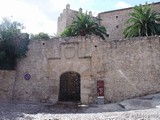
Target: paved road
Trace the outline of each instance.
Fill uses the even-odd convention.
[[[154,94],[156,95],[152,95],[140,98],[133,99],[113,104],[97,105],[86,106],[66,105],[40,105],[30,104],[4,103],[0,103],[0,120],[160,120],[160,94]]]

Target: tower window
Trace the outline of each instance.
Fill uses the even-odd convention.
[[[118,16],[115,17],[118,18]]]

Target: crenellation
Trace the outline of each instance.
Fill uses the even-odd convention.
[[[66,6],[66,10],[69,10],[70,8],[70,4],[67,4]]]
[[[80,9],[79,7],[79,12],[82,13],[83,12],[81,7]]]
[[[82,36],[66,37],[62,38],[62,37],[53,38],[49,40],[43,40],[31,41],[29,45],[29,50],[25,58],[17,59],[16,71],[0,71],[0,80],[2,84],[0,86],[0,101],[9,101],[13,100],[22,102],[39,103],[50,103],[54,104],[60,101],[60,93],[61,83],[61,77],[64,73],[68,73],[68,75],[78,75],[80,77],[69,82],[74,82],[79,79],[78,87],[80,98],[78,102],[84,104],[97,103],[97,81],[102,80],[104,81],[104,97],[105,103],[116,102],[131,98],[142,96],[149,94],[160,92],[160,46],[160,36],[139,37],[129,38],[131,39],[121,37],[117,38],[121,35],[116,30],[121,28],[123,17],[127,15],[131,10],[131,8],[126,9],[102,13],[98,15],[100,18],[107,17],[106,22],[104,18],[100,24],[108,24],[110,19],[115,24],[110,26],[114,28],[108,28],[111,35],[113,30],[117,32],[117,36],[111,36],[105,40],[102,40],[101,38],[94,35]],[[64,26],[69,24],[73,19],[72,17],[79,12],[71,10],[68,4],[58,19],[58,25],[64,25],[58,28],[60,32]],[[67,87],[71,88],[77,84],[73,84]],[[72,76],[68,76],[63,81],[67,82],[67,78]],[[159,4],[154,4],[158,9]],[[117,29],[115,25],[120,25]],[[72,94],[76,91],[73,91],[69,94]],[[91,11],[89,14],[92,15]]]
[[[103,19],[98,23],[102,26],[106,27],[107,31],[107,32],[109,35],[109,39],[111,40],[120,39],[124,38],[123,33],[124,30],[126,26],[126,22],[129,17],[129,13],[133,12],[132,11],[132,7],[131,7],[129,8],[128,8],[116,10],[104,12],[99,13],[97,17],[101,19]],[[58,34],[60,34],[65,28],[65,27],[69,26],[72,22],[74,17],[79,13],[77,12],[83,13],[82,8],[80,8],[79,11],[77,11],[69,9],[70,12],[67,13],[70,13],[65,15],[67,16],[63,17],[64,22],[65,20],[66,22],[66,24],[62,23],[59,23],[59,20],[58,23],[59,25],[57,29]],[[158,13],[160,13],[160,2],[156,2],[158,3],[152,3],[153,9]],[[92,16],[92,12],[89,12],[89,15]]]
[[[78,11],[72,10],[71,11],[70,6],[68,3],[66,6],[66,9],[63,9],[63,11],[60,15],[60,17],[57,22],[57,33],[60,34],[62,33],[65,28],[65,27],[69,26],[72,22],[75,16],[76,14],[77,16]]]

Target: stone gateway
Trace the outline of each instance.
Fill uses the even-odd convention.
[[[143,96],[148,94],[160,92],[160,36],[144,37],[137,37],[129,39],[123,39],[122,33],[124,29],[124,24],[128,16],[132,9],[131,8],[99,13],[97,17],[103,20],[98,24],[105,26],[110,37],[103,41],[99,37],[93,36],[65,38],[54,38],[50,40],[43,41],[43,40],[32,41],[29,45],[29,50],[27,53],[27,57],[17,60],[16,71],[0,71],[0,101],[8,101],[13,100],[22,102],[41,103],[49,103],[54,104],[58,102],[76,102],[84,104],[97,103],[97,99],[98,95],[104,98],[104,102],[107,103],[119,101],[139,96]],[[71,24],[75,15],[78,14],[78,11],[71,10],[68,4],[58,19],[58,33],[61,33],[65,27]],[[153,4],[154,9],[159,13],[160,9],[160,2],[158,2]],[[97,89],[97,81],[103,81],[103,88],[102,86]],[[81,8],[79,12],[83,12]]]
[[[78,73],[74,72],[65,72],[67,73],[63,73],[60,77],[60,86],[59,97],[59,101],[66,101],[75,102],[77,102],[75,101],[80,102],[80,75]]]
[[[29,50],[26,58],[20,59],[18,61],[14,86],[12,90],[13,94],[12,98],[17,101],[25,102],[46,103],[68,102],[79,102],[83,104],[97,103],[97,81],[102,80],[104,81],[104,97],[105,103],[120,101],[126,99],[144,95],[154,93],[160,92],[160,37],[139,37],[130,39],[109,41],[108,40],[104,41],[99,38],[94,36],[83,37],[79,37],[67,38],[56,38],[51,40],[45,41],[32,41],[29,46]],[[24,77],[28,72],[31,76],[30,80],[25,80]]]

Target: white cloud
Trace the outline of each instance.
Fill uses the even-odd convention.
[[[115,6],[117,10],[118,9],[131,7],[131,5],[123,1],[118,1],[120,2],[117,2]]]
[[[35,34],[41,32],[45,32],[51,34],[56,33],[57,31],[57,19],[60,13],[64,11],[62,10],[65,9],[67,4],[69,3],[71,5],[71,9],[79,10],[80,6],[82,8],[84,13],[87,9],[88,13],[91,10],[94,16],[95,14],[96,16],[97,11],[94,11],[93,7],[95,4],[94,0],[82,0],[78,1],[72,0],[49,0],[45,2],[45,0],[37,1],[39,0],[0,0],[0,19],[3,17],[11,17],[11,19],[19,22],[24,24],[25,28],[27,28],[23,31],[30,33],[34,33]],[[44,1],[44,5],[43,3]]]
[[[39,7],[35,5],[28,4],[19,0],[0,0],[1,4],[0,5],[0,16],[1,18],[6,17],[13,18],[11,19],[22,23],[23,23],[26,29],[24,31],[29,33],[33,33],[35,34],[41,32],[45,32],[51,34],[56,33],[57,25],[57,21],[54,21],[50,19],[41,11],[40,7]]]

